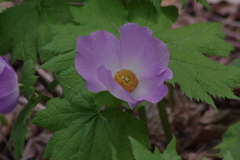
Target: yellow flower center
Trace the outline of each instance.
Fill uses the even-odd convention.
[[[135,74],[131,71],[126,69],[123,69],[119,71],[114,75],[114,80],[123,88],[127,91],[130,92],[131,92],[136,89],[136,88],[138,84],[138,80]]]

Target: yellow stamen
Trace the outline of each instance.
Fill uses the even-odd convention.
[[[123,88],[127,91],[130,92],[131,92],[136,89],[136,88],[138,84],[138,80],[135,74],[131,71],[126,69],[123,69],[119,71],[114,75],[114,80]]]

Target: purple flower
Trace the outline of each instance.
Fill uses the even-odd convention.
[[[7,59],[5,57],[1,57],[0,55],[0,113],[8,113],[12,112],[15,108],[18,102],[19,95],[18,82],[18,78],[14,70]]]
[[[120,33],[121,41],[111,33],[104,31],[96,31],[90,34],[90,36],[80,36],[77,40],[77,51],[75,61],[75,66],[77,71],[86,81],[86,88],[95,93],[108,90],[113,95],[118,98],[128,102],[129,105],[132,109],[136,105],[144,101],[155,103],[159,102],[167,93],[168,89],[164,84],[165,81],[172,78],[172,72],[168,67],[169,60],[170,58],[167,46],[160,40],[152,36],[152,31],[146,27],[141,27],[133,23],[128,23],[120,27]]]

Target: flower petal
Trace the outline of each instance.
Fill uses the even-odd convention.
[[[13,70],[12,68],[5,67],[2,72],[0,78],[0,83],[1,89],[0,98],[1,98],[10,94],[16,91],[17,89],[18,91],[18,78],[16,74]]]
[[[98,78],[105,86],[110,93],[116,97],[116,98],[121,99],[128,102],[132,104],[135,104],[137,101],[133,98],[131,94],[125,90],[118,84],[114,80],[112,77],[112,75],[111,71],[106,69],[104,65],[101,65],[97,70],[97,74]]]
[[[166,95],[168,91],[167,87],[163,84],[164,82],[165,81],[172,78],[172,72],[170,69],[166,69],[164,72],[154,79],[148,79],[139,81],[138,87],[132,92],[131,93],[136,100],[139,101],[146,100],[144,101],[149,101],[153,103],[157,103],[158,102]]]
[[[5,67],[10,68],[12,68],[8,66],[10,66],[10,64],[7,58],[3,57],[0,56],[0,75]]]
[[[121,65],[124,69],[128,69],[134,72],[139,80],[147,79],[152,78],[160,74],[167,68],[169,61],[170,57],[168,49],[166,45],[160,40],[156,38],[152,37],[152,31],[146,27],[141,27],[133,23],[128,23],[120,27],[121,42],[120,43],[120,53],[119,57]]]
[[[19,94],[19,90],[15,90],[15,91],[8,95],[0,98],[0,113],[6,113],[4,114],[12,112],[16,107],[18,102]]]
[[[108,32],[104,31],[98,31],[91,33],[90,36],[84,36],[78,37],[77,42],[77,51],[75,61],[75,66],[77,70],[78,73],[87,81],[88,81],[87,85],[91,88],[90,86],[95,86],[94,88],[92,87],[91,91],[98,92],[105,89],[104,85],[98,80],[96,72],[97,68],[101,65],[105,65],[106,68],[112,71],[112,73],[115,73],[120,70],[120,66],[118,58],[119,42],[119,40],[112,34]]]

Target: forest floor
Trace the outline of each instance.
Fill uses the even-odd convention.
[[[219,151],[212,149],[221,142],[221,137],[228,127],[240,120],[240,101],[234,100],[215,98],[215,103],[218,109],[218,113],[213,107],[209,105],[191,100],[182,93],[179,86],[177,84],[174,93],[174,105],[167,105],[167,109],[173,133],[177,138],[178,146],[178,153],[182,156],[184,160],[202,160],[203,157],[207,157],[207,160],[221,160],[215,156]],[[225,40],[232,44],[234,46],[235,50],[230,57],[208,57],[212,60],[224,65],[227,65],[240,56],[240,0],[208,0],[211,6],[212,12],[210,12],[199,4],[192,1],[188,1],[187,5],[182,11],[180,2],[177,0],[166,0],[165,3],[172,3],[179,8],[179,18],[171,28],[177,28],[201,22],[218,22],[222,23],[222,30],[226,35]],[[24,151],[24,160],[42,160],[44,149],[52,133],[49,131],[32,124],[28,124],[28,128],[29,132],[27,136],[26,145]],[[16,110],[14,112],[5,115],[9,124],[7,127],[3,126],[0,129],[0,160],[13,160],[13,143],[10,143],[8,147],[5,147],[10,137],[11,129],[16,118],[19,113],[24,107],[28,101],[22,96],[20,96],[19,103]],[[149,136],[153,147],[157,146],[162,152],[166,148],[166,141],[159,117],[157,109],[155,105],[146,105],[148,124]],[[56,87],[54,96],[47,90],[47,86],[54,78],[50,73],[43,70],[38,70],[36,74],[39,78],[34,87],[49,97],[61,96],[62,91],[60,86]],[[45,104],[41,103],[36,106],[30,119],[36,115],[36,113],[45,108]],[[14,6],[16,4],[12,2],[5,3],[0,3],[0,13],[3,8]],[[19,75],[21,72],[22,62],[17,62],[13,65]],[[234,92],[236,96],[240,97],[240,88],[236,88]],[[165,97],[166,102],[168,102],[168,97]]]

